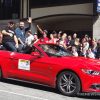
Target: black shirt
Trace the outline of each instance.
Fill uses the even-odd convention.
[[[3,43],[10,42],[16,42],[14,41],[14,37],[15,33],[14,30],[9,28],[8,26],[5,30],[6,30],[6,32],[10,33],[14,36],[11,37],[10,35],[3,35]]]

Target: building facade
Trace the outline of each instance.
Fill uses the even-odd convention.
[[[50,30],[64,30],[68,32],[77,32],[83,34],[88,34],[94,37],[95,38],[99,38],[100,32],[100,28],[99,30],[100,24],[100,18],[98,13],[97,12],[97,1],[95,0],[0,0],[0,20],[7,19],[20,19],[29,17],[29,16],[33,18],[33,30],[36,31],[36,24],[43,26],[41,27]],[[9,7],[9,13],[7,10]]]

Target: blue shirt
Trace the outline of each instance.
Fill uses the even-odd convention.
[[[25,28],[21,30],[19,27],[15,29],[15,33],[18,39],[19,37],[24,44],[26,39],[25,35],[26,31],[28,31],[31,27],[31,23],[29,23],[29,27]]]
[[[25,42],[25,29],[21,30],[20,28],[16,28],[15,31],[17,38],[20,38],[21,39],[24,44]]]

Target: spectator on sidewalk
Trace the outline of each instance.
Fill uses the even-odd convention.
[[[81,47],[80,48],[79,56],[86,57],[87,55],[87,51]]]
[[[89,58],[93,58],[94,60],[95,56],[95,55],[92,51],[90,47],[87,51],[87,57]]]
[[[57,38],[60,40],[61,38],[61,34],[64,32],[60,31],[59,30]]]
[[[87,51],[89,48],[89,43],[84,37],[82,40],[83,49],[85,49]]]
[[[77,35],[78,34],[74,33],[72,39],[72,46],[74,46],[75,42],[76,37],[77,39]]]
[[[41,30],[43,29],[39,27],[41,26],[37,25],[37,28],[42,35],[41,40],[39,41],[47,43],[49,40],[48,36],[47,38],[48,31],[46,30]]]
[[[97,43],[97,58],[100,59],[100,38]]]
[[[78,54],[79,53],[80,45],[80,39],[78,38],[76,38],[74,44],[74,45],[77,49]]]
[[[77,49],[74,45],[72,48],[72,54],[76,57],[78,57],[78,54]]]
[[[66,42],[67,38],[67,34],[65,33],[64,32],[60,40],[59,41],[59,45],[66,49],[67,49]]]
[[[56,44],[54,40],[54,38],[53,34],[50,34],[49,44],[50,43]]]

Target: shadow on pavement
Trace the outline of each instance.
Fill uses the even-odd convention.
[[[94,100],[100,100],[100,94],[98,93],[80,93],[76,96],[79,98],[81,98],[85,100],[85,99]]]
[[[59,91],[58,90],[53,88],[40,85],[34,84],[23,82],[12,80],[4,80],[6,79],[2,80],[2,82],[10,84],[12,84],[25,87],[32,88],[45,91],[50,92],[56,93],[61,95]],[[80,93],[75,97],[83,99],[86,100],[84,99],[95,100],[100,100],[100,93],[96,94],[98,93]]]

